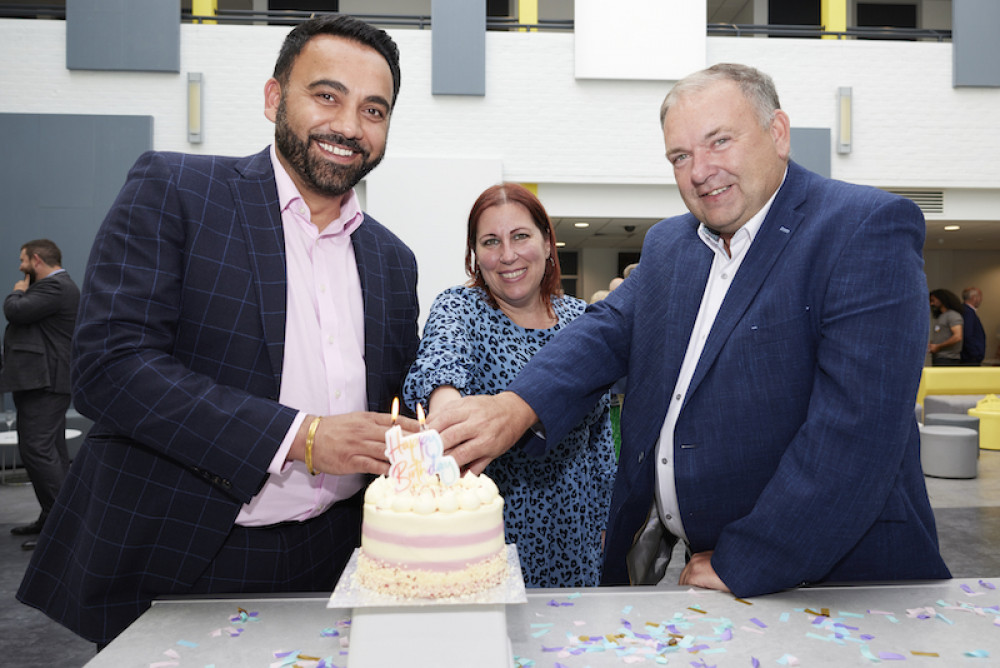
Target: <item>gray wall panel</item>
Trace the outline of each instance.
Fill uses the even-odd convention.
[[[0,114],[0,144],[6,148],[0,155],[0,200],[5,203],[0,219],[0,297],[5,296],[21,276],[18,271],[19,248],[24,242],[38,238],[51,238],[62,249],[64,266],[78,284],[82,284],[86,264],[96,232],[123,184],[128,170],[140,154],[153,146],[153,118],[148,116],[116,116],[17,114]],[[0,312],[0,324],[7,325]]]
[[[66,65],[68,69],[95,70],[156,71],[180,72],[180,19],[181,3],[161,0],[67,0],[66,13]]]
[[[432,0],[432,94],[473,95],[485,96],[485,66],[486,8],[485,3],[462,0]]]
[[[827,178],[831,177],[831,130],[827,128],[796,128],[792,127],[790,135],[791,145],[791,158],[799,164]]]
[[[952,0],[952,14],[953,86],[1000,87],[1000,43],[997,39],[997,31],[1000,26],[1000,3],[995,0]]]

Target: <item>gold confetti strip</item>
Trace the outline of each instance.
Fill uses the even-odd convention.
[[[821,612],[817,612],[809,608],[805,608],[803,612],[816,616],[829,617],[829,608],[821,608]]]
[[[830,615],[829,608],[823,607],[825,608],[821,608],[821,612],[822,616],[826,617],[830,617]]]
[[[296,657],[297,660],[314,661],[319,661],[321,657],[315,657],[303,654],[298,654]]]
[[[911,651],[911,654],[917,656],[936,657],[940,657],[939,653],[934,652]]]
[[[701,614],[707,614],[707,611],[692,607],[689,606],[687,609],[688,609]]]
[[[734,600],[740,603],[747,605],[753,605],[753,603],[751,602],[738,597],[734,597]]]

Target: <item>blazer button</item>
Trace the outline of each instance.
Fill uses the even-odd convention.
[[[640,452],[638,455],[638,463],[642,463],[644,459],[644,452]]]

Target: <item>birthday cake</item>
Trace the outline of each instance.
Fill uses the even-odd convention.
[[[508,574],[503,521],[503,500],[492,480],[486,476],[468,473],[453,485],[431,482],[399,490],[390,478],[383,476],[373,481],[366,491],[363,513],[361,549],[358,558],[357,575],[362,586],[380,593],[407,598],[437,598],[468,595],[503,584]]]
[[[441,598],[467,595],[497,586],[505,581],[508,569],[503,519],[503,500],[494,482],[486,476],[468,473],[462,478],[455,458],[443,454],[443,443],[437,431],[425,428],[422,406],[417,405],[416,410],[421,430],[406,436],[396,423],[398,400],[394,400],[392,410],[393,426],[385,433],[386,455],[390,463],[389,474],[373,481],[366,490],[362,523],[362,538],[356,573],[361,586],[379,593],[403,598]]]

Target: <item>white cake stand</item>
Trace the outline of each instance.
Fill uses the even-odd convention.
[[[348,668],[385,668],[389,666],[407,666],[411,668],[435,668],[467,665],[479,668],[512,668],[513,656],[507,633],[506,605],[527,603],[523,577],[515,545],[507,546],[508,578],[501,585],[473,595],[437,599],[399,598],[377,593],[360,586],[356,578],[358,549],[352,556],[327,604],[327,608],[353,608]]]

